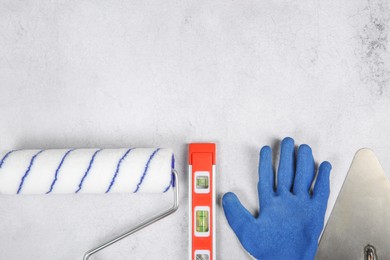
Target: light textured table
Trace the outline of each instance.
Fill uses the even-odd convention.
[[[174,148],[180,173],[181,207],[175,215],[100,253],[94,259],[186,259],[188,246],[188,194],[186,164],[186,143],[200,141],[212,141],[218,144],[218,195],[230,190],[235,191],[252,212],[258,211],[256,192],[258,153],[261,146],[269,144],[277,150],[280,139],[286,136],[293,136],[299,144],[305,142],[312,146],[317,161],[328,160],[334,165],[330,184],[332,189],[327,218],[334,203],[354,154],[360,147],[370,147],[376,152],[385,170],[390,176],[390,3],[386,0],[313,1],[309,0],[179,1],[154,0],[138,1],[29,1],[1,0],[0,5],[0,149],[27,148],[160,146]],[[170,197],[155,196],[100,195],[96,196],[43,196],[21,197],[0,196],[0,260],[10,260],[59,260],[80,259],[85,251],[168,205]],[[217,219],[218,259],[248,259],[229,227],[219,205]]]

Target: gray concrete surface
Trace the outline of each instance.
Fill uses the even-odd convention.
[[[230,190],[237,192],[245,205],[254,213],[258,210],[256,192],[258,153],[261,146],[269,144],[277,150],[280,139],[286,136],[294,137],[298,144],[307,143],[312,146],[317,161],[328,160],[333,163],[328,218],[355,152],[362,147],[370,147],[375,151],[386,172],[390,175],[390,58],[389,48],[390,5],[387,0],[308,1],[281,0],[205,1],[149,1],[59,1],[27,1],[1,0],[0,6],[0,149],[35,148],[157,146],[174,148],[177,159],[177,168],[181,174],[181,207],[175,215],[102,252],[93,259],[187,259],[188,193],[186,170],[186,143],[200,141],[212,141],[218,143],[218,195]],[[124,230],[145,217],[167,206],[170,198],[157,195],[138,196],[116,195],[98,196],[40,196],[24,197],[0,196],[0,260],[81,259],[84,251]],[[227,223],[219,206],[218,217],[218,259],[227,260],[248,259]]]

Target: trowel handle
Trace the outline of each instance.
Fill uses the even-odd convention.
[[[364,249],[365,260],[378,260],[376,255],[376,251],[374,247],[371,245],[367,245]]]

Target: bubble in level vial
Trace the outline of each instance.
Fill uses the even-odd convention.
[[[208,189],[209,187],[209,180],[208,176],[197,176],[196,179],[196,188],[199,189]]]
[[[209,260],[210,259],[208,254],[196,254],[196,260]]]
[[[199,232],[208,232],[209,230],[209,212],[206,210],[197,210],[196,213],[196,231]]]

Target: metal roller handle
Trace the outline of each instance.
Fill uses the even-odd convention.
[[[174,181],[175,185],[173,187],[173,192],[174,198],[172,206],[170,208],[158,215],[141,223],[134,227],[130,230],[123,234],[118,236],[115,238],[89,251],[84,254],[83,260],[87,260],[94,254],[121,240],[148,226],[170,215],[176,211],[178,209],[179,205],[179,190],[178,175],[176,170],[172,168],[172,172],[174,175]]]

